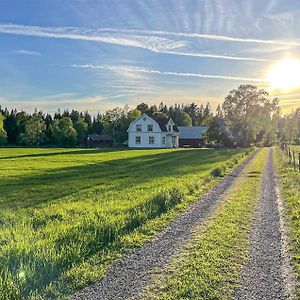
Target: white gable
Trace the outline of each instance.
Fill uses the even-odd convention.
[[[145,132],[148,131],[148,125],[152,125],[153,127],[153,132],[162,132],[158,123],[146,114],[142,114],[140,117],[135,120],[129,125],[128,132],[137,132],[137,125],[140,126],[141,126],[141,132]]]
[[[166,128],[162,130],[159,123],[146,114],[142,114],[140,117],[135,120],[129,125],[128,132],[128,146],[131,148],[171,148],[178,147],[178,137],[179,133],[172,130],[167,132],[168,125],[172,126],[172,129],[175,124],[171,119],[168,122]]]

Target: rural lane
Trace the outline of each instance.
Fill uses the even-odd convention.
[[[156,235],[154,239],[135,251],[124,255],[111,266],[106,276],[102,280],[71,297],[75,300],[84,299],[99,299],[103,300],[108,299],[137,299],[139,294],[150,282],[151,276],[156,269],[162,269],[189,239],[193,230],[206,220],[211,215],[215,208],[223,199],[224,194],[248,163],[252,160],[256,153],[253,153],[248,159],[239,166],[230,174],[224,177],[222,181],[197,201],[191,204],[186,211],[181,214],[162,231]]]
[[[258,204],[255,211],[255,215],[251,233],[250,233],[249,256],[247,261],[241,273],[241,279],[240,286],[235,292],[234,298],[237,300],[245,299],[250,300],[254,299],[265,300],[295,299],[294,293],[295,283],[293,273],[291,267],[288,249],[288,238],[286,232],[283,212],[282,209],[282,201],[279,192],[277,181],[277,175],[274,166],[272,150],[270,147],[268,158],[266,163],[262,180],[260,195]]]

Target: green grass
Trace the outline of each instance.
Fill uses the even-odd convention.
[[[191,201],[202,194],[221,179],[211,179],[211,170],[218,167],[224,169],[234,166],[245,151],[236,149],[226,150],[199,149],[167,150],[140,150],[109,149],[105,150],[61,149],[42,149],[2,148],[0,152],[0,228],[0,299],[47,299],[69,294],[104,276],[109,264],[123,252],[143,243],[157,230],[161,228]]]
[[[275,160],[278,171],[280,176],[281,188],[281,192],[283,196],[284,204],[285,214],[287,218],[287,224],[289,228],[289,232],[291,240],[291,245],[293,256],[292,262],[298,279],[298,284],[300,279],[300,172],[294,170],[292,166],[288,164],[288,159],[281,150],[277,146],[275,153]],[[300,299],[300,288],[299,283],[297,289],[297,294]],[[300,146],[296,149],[300,152]]]
[[[217,209],[212,218],[198,228],[192,239],[184,249],[167,267],[161,274],[153,278],[153,283],[148,289],[142,298],[147,299],[203,299],[207,300],[212,299],[232,299],[233,290],[238,286],[241,268],[247,256],[247,250],[254,212],[260,189],[260,185],[263,169],[267,156],[267,149],[263,149],[249,165],[225,195],[225,201]]]

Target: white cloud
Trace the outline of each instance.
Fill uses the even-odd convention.
[[[209,39],[222,41],[241,42],[250,42],[271,44],[300,45],[300,43],[273,41],[235,38],[223,36],[211,35],[205,35],[193,33],[168,32],[162,31],[132,30],[108,28],[109,29],[94,29],[74,27],[45,27],[7,24],[0,24],[0,33],[28,36],[34,36],[50,38],[81,40],[106,43],[116,45],[140,48],[149,50],[156,53],[160,53],[176,55],[208,58],[232,60],[261,61],[268,61],[264,59],[252,57],[244,57],[229,55],[224,55],[209,53],[200,53],[189,49],[190,43],[187,41],[179,40],[173,40],[169,38],[163,38],[161,35],[177,37]]]
[[[28,50],[23,49],[17,50],[12,53],[24,55],[38,56],[42,56],[42,54],[40,52]]]
[[[233,37],[221,35],[204,34],[194,33],[175,32],[163,31],[138,30],[126,29],[120,29],[108,28],[106,29],[101,29],[101,31],[110,31],[114,32],[115,31],[127,33],[149,34],[154,35],[173,36],[193,38],[202,39],[206,39],[219,41],[230,42],[247,43],[264,44],[275,45],[296,46],[300,46],[300,41],[278,40],[261,39],[247,38]]]
[[[225,75],[216,75],[196,73],[187,73],[177,72],[163,71],[143,68],[131,66],[109,65],[79,65],[73,64],[75,65],[71,65],[71,67],[98,70],[106,70],[128,72],[133,72],[151,74],[155,74],[169,76],[192,77],[198,78],[215,79],[219,79],[237,81],[243,81],[260,82],[264,83],[269,81],[262,79],[253,78],[245,77],[240,77]]]

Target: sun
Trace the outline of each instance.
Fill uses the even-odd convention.
[[[275,90],[279,89],[287,91],[290,90],[300,87],[300,60],[296,59],[283,59],[273,65],[268,74],[268,80],[271,84],[271,88]]]

